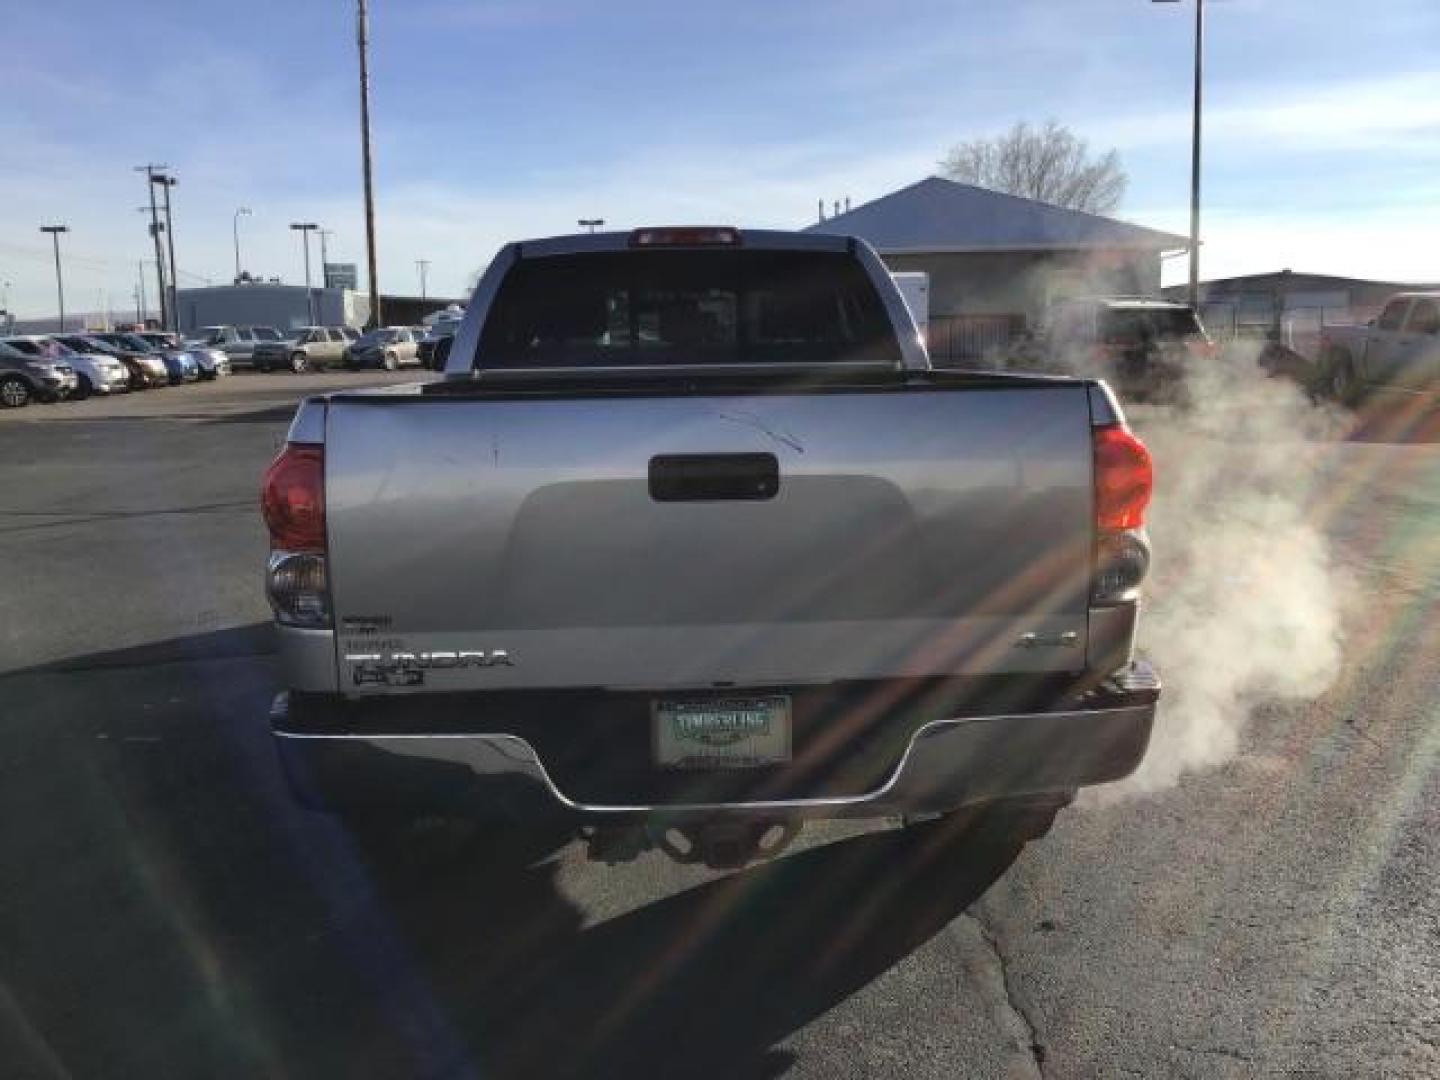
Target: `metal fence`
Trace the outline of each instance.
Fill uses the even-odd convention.
[[[983,315],[933,316],[928,321],[927,341],[932,364],[945,367],[990,366],[997,354],[1003,354],[1012,342],[1024,329],[1025,321],[1023,315]]]

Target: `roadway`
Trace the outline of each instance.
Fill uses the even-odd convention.
[[[618,868],[587,863],[579,844],[426,823],[384,840],[290,805],[271,752],[263,716],[278,679],[259,578],[267,543],[254,507],[260,471],[281,442],[293,400],[313,388],[396,380],[382,375],[237,376],[217,384],[0,414],[0,717],[0,1062],[5,1076],[422,1076],[643,1075],[753,1077],[1423,1076],[1440,1074],[1440,713],[1440,451],[1434,427],[1377,422],[1319,448],[1334,497],[1323,528],[1349,583],[1344,654],[1332,685],[1312,699],[1259,703],[1231,757],[1157,792],[1068,809],[1048,837],[1018,851],[976,837],[928,848],[882,826],[813,828],[784,858],[729,875],[673,865],[655,853]]]

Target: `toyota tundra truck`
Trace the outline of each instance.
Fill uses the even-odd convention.
[[[262,486],[270,542],[266,587],[280,639],[284,685],[269,718],[288,783],[303,804],[363,817],[422,814],[574,827],[593,857],[615,862],[655,846],[677,859],[726,868],[777,853],[808,818],[894,818],[915,829],[982,819],[1023,838],[1041,834],[1079,787],[1117,780],[1136,768],[1147,746],[1160,687],[1154,670],[1133,655],[1140,589],[1151,561],[1144,521],[1152,485],[1151,459],[1104,383],[1074,377],[933,370],[901,295],[873,250],[857,238],[724,228],[652,228],[509,243],[481,279],[438,382],[331,393],[303,401]]]

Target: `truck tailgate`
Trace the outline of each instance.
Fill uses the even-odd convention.
[[[1084,666],[1092,539],[1090,416],[1084,384],[1059,382],[1047,386],[855,388],[817,393],[567,396],[339,396],[328,405],[326,440],[327,526],[340,684],[347,694],[563,687],[702,688],[945,674],[1078,671]]]

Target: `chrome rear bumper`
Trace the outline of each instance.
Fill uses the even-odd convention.
[[[374,805],[438,808],[448,806],[520,819],[567,817],[597,819],[700,816],[823,817],[876,817],[943,812],[996,799],[1063,791],[1123,778],[1139,765],[1148,743],[1160,687],[1158,678],[1149,666],[1136,662],[1091,694],[1084,707],[1060,711],[958,718],[930,722],[917,729],[887,780],[860,794],[711,803],[584,802],[568,796],[554,780],[531,742],[512,734],[360,733],[301,731],[291,724],[289,694],[276,696],[270,718],[282,764],[295,795],[305,804],[322,808]]]

